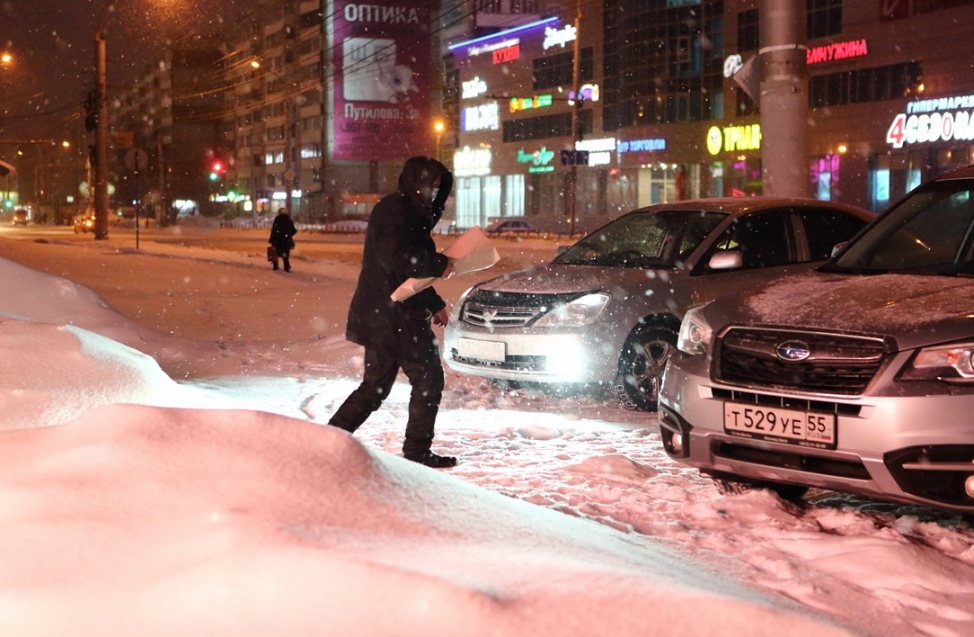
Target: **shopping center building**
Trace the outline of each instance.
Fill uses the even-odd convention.
[[[604,0],[601,12],[585,1],[579,19],[570,0],[557,15],[489,34],[448,43],[446,92],[458,95],[454,120],[456,145],[452,163],[457,178],[455,211],[458,227],[484,225],[500,217],[524,217],[540,228],[563,229],[576,222],[582,230],[635,207],[695,197],[748,196],[762,193],[762,143],[759,83],[746,80],[760,49],[760,9],[770,2],[722,0]],[[808,196],[856,204],[877,212],[924,180],[947,169],[974,163],[974,4],[971,0],[912,1],[866,0],[807,0],[806,32]]]

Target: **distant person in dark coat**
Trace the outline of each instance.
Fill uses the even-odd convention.
[[[291,267],[289,258],[291,250],[296,246],[293,237],[297,232],[295,225],[285,209],[281,208],[273,222],[269,239],[269,243],[275,248],[275,253],[272,260],[273,266],[273,270],[278,270],[278,256],[282,259],[285,272],[291,272]]]
[[[444,374],[431,321],[442,328],[448,321],[447,305],[431,286],[401,302],[394,302],[390,296],[408,278],[448,277],[453,271],[451,260],[437,252],[431,231],[440,218],[453,184],[453,177],[443,164],[429,157],[414,157],[406,161],[401,173],[397,192],[386,196],[374,206],[367,226],[361,270],[348,315],[346,334],[348,340],[364,346],[364,377],[358,388],[352,392],[331,418],[329,424],[353,433],[377,409],[389,393],[401,368],[412,385],[403,449],[406,458],[434,468],[453,467],[456,463],[456,457],[437,455],[431,451],[435,422],[444,386]]]

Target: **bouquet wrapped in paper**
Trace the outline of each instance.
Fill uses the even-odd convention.
[[[499,261],[500,257],[497,251],[480,227],[473,227],[460,236],[456,241],[443,251],[444,255],[453,259],[454,273],[460,275],[482,270],[490,267]],[[438,277],[428,278],[409,278],[395,290],[391,296],[392,300],[397,302],[404,301],[434,283]]]

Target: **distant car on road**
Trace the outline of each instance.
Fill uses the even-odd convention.
[[[88,213],[90,214],[78,215],[74,218],[74,232],[77,233],[93,232],[95,225],[95,218],[94,214]]]
[[[445,332],[444,360],[455,371],[499,381],[556,385],[575,383],[608,385],[626,408],[654,410],[664,367],[676,342],[681,319],[689,308],[736,290],[761,284],[788,273],[808,270],[827,259],[836,244],[847,241],[874,216],[860,208],[816,200],[756,197],[703,199],[651,206],[628,213],[595,230],[555,257],[549,264],[518,273],[504,275],[476,285],[459,298]]]
[[[537,232],[528,222],[518,220],[504,220],[497,221],[487,226],[484,230],[489,235],[519,234]]]
[[[27,226],[30,220],[30,216],[28,210],[24,208],[16,208],[13,213],[12,218],[12,225],[20,225]]]
[[[974,166],[946,173],[917,188],[879,217],[821,268],[724,297],[687,313],[660,392],[659,433],[666,452],[674,459],[714,478],[718,489],[735,494],[751,488],[768,488],[787,498],[801,498],[810,487],[974,514],[974,305]]]

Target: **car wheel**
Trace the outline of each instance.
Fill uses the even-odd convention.
[[[618,374],[613,385],[613,393],[626,409],[644,411],[652,411],[657,409],[659,392],[666,363],[677,342],[677,331],[664,327],[651,327],[643,326],[634,330],[627,340],[620,357]]]
[[[719,493],[723,495],[738,495],[747,493],[756,489],[767,489],[773,491],[782,499],[791,502],[801,500],[810,489],[805,486],[782,483],[757,481],[753,482],[733,480],[720,478],[713,478],[714,483]]]

